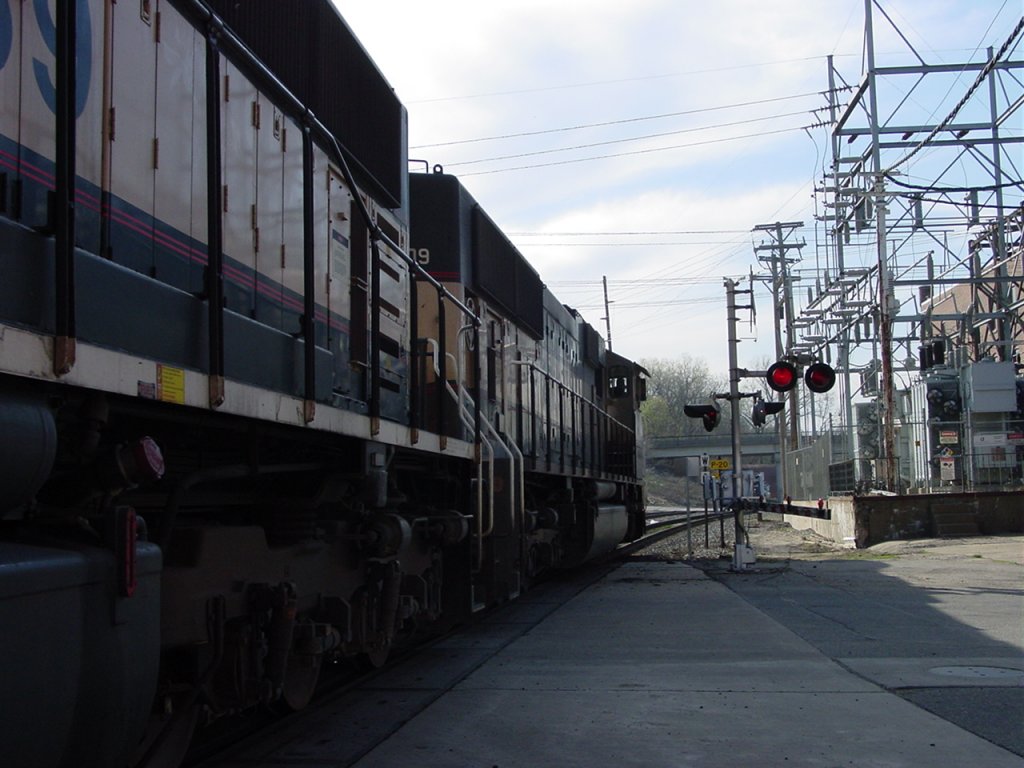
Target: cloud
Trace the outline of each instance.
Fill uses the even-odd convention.
[[[822,119],[828,80],[829,55],[842,75],[839,84],[858,85],[863,71],[864,0],[693,1],[519,0],[410,2],[406,0],[336,0],[340,10],[409,109],[411,153],[458,174],[474,196],[520,248],[565,303],[581,306],[590,323],[604,330],[601,276],[609,278],[613,338],[616,350],[634,357],[668,357],[684,353],[707,359],[713,370],[725,369],[725,275],[741,276],[759,268],[749,230],[777,220],[806,222],[803,268],[810,278],[816,268],[814,179],[822,176],[830,138],[820,129],[802,130]],[[930,62],[960,61],[1005,39],[1015,10],[1000,0],[883,0],[873,17],[879,61],[893,63],[915,59],[881,11],[894,20],[916,51]],[[947,77],[936,94],[897,81],[892,98],[926,118],[947,92],[954,102],[974,77]],[[740,356],[772,353],[774,341],[766,290],[757,284],[759,342],[742,341]],[[715,234],[589,238],[539,237],[537,232],[711,232]],[[850,248],[849,259],[869,263],[874,254]],[[907,170],[925,174],[923,158]]]

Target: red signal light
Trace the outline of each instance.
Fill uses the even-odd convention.
[[[702,416],[702,418],[704,429],[708,432],[713,431],[720,421],[720,413],[717,409],[713,409]]]
[[[781,392],[785,392],[794,388],[797,382],[798,374],[795,365],[786,361],[778,361],[768,368],[766,378],[768,384],[774,391]]]
[[[804,378],[806,386],[814,393],[823,393],[828,391],[834,386],[836,379],[836,374],[833,368],[825,363],[818,362],[811,365],[806,369]]]
[[[709,432],[713,431],[718,424],[721,418],[721,413],[715,405],[690,405],[688,404],[683,406],[685,415],[692,418],[701,418],[705,430]]]

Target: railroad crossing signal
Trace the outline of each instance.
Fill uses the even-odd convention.
[[[807,367],[804,376],[806,386],[814,393],[823,393],[828,391],[834,386],[836,379],[836,373],[832,367],[822,362],[817,362]]]
[[[692,418],[701,418],[703,423],[704,429],[709,432],[713,431],[719,423],[721,418],[721,414],[717,407],[713,404],[705,405],[690,405],[688,404],[683,406],[685,415]]]
[[[758,398],[754,402],[752,412],[752,423],[756,426],[763,426],[766,422],[766,417],[770,415],[775,415],[781,412],[784,408],[785,402],[765,401]]]
[[[799,373],[796,365],[788,360],[780,360],[771,365],[766,372],[766,379],[768,386],[777,392],[786,392],[792,390],[796,385],[799,377]],[[828,391],[834,386],[836,379],[836,374],[833,368],[824,362],[817,362],[808,366],[804,374],[804,380],[807,387],[812,393],[823,393]]]
[[[785,392],[793,389],[796,385],[798,378],[798,373],[795,365],[787,361],[777,361],[768,368],[766,378],[768,384],[775,392]]]

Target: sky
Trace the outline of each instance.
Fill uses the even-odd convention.
[[[713,0],[630,0],[433,0],[334,0],[336,6],[408,109],[411,168],[440,167],[456,175],[535,268],[552,291],[607,337],[601,279],[607,278],[612,348],[637,360],[703,359],[715,376],[728,372],[725,276],[744,281],[766,273],[753,248],[766,239],[753,228],[777,222],[804,222],[793,236],[806,242],[796,269],[812,280],[826,237],[819,221],[825,200],[814,192],[829,160],[829,135],[821,125],[828,86],[828,56],[847,84],[858,84],[864,70],[865,0]],[[931,64],[984,60],[986,46],[1000,47],[1024,12],[1023,0],[879,0],[874,5],[875,50],[880,65],[908,62],[910,49]],[[739,367],[751,367],[775,354],[770,295],[763,281],[753,281],[756,322],[747,309],[739,312]],[[933,122],[970,87],[974,73],[947,77],[933,97],[919,89],[906,98]],[[1019,115],[1007,130],[1020,132]]]

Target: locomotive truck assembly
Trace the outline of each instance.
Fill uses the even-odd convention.
[[[409,174],[405,110],[343,20],[326,0],[304,3],[215,0],[0,2],[0,620],[5,766],[165,766],[178,764],[198,726],[266,704],[299,710],[310,700],[323,665],[344,657],[381,665],[393,648],[515,597],[545,570],[576,566],[645,531],[639,405],[644,396],[644,370],[611,350],[578,313],[560,303],[458,180],[441,172]]]

